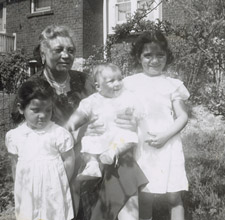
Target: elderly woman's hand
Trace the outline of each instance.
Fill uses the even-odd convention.
[[[117,114],[117,118],[115,120],[116,125],[121,128],[129,130],[136,132],[137,130],[137,123],[133,114],[134,113],[134,109],[130,108],[128,108],[124,111],[121,111],[121,112]]]
[[[89,123],[87,127],[87,129],[85,133],[85,136],[97,136],[102,135],[105,131],[105,127],[103,122],[99,119],[97,115],[95,116],[94,116],[92,120]]]

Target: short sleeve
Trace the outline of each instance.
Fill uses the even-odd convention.
[[[17,155],[15,154],[18,154],[18,149],[16,143],[15,138],[13,138],[13,133],[14,132],[10,131],[6,133],[5,142],[5,144],[9,153]]]
[[[83,113],[87,118],[90,117],[91,113],[91,103],[89,99],[90,98],[85,98],[87,99],[82,100],[79,105],[77,109],[77,111]]]
[[[66,129],[62,128],[60,128],[57,136],[57,146],[60,153],[66,152],[73,148],[74,144],[74,141],[72,136]]]
[[[177,100],[187,100],[189,98],[190,94],[186,87],[182,84],[184,83],[180,84],[178,88],[173,92],[171,97],[172,101]]]

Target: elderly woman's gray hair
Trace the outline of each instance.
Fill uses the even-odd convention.
[[[63,37],[67,37],[70,38],[74,45],[75,48],[75,38],[74,34],[72,30],[66,26],[54,25],[49,25],[51,26],[47,26],[40,35],[39,37],[39,41],[40,51],[44,52],[44,48],[48,47],[49,46],[48,41],[54,39],[59,36]]]

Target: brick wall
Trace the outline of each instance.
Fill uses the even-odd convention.
[[[83,33],[84,53],[84,58],[86,58],[91,54],[93,53],[93,45],[100,46],[104,45],[103,44],[103,0],[84,0],[83,21]]]
[[[185,19],[184,12],[182,9],[181,7],[180,9],[176,3],[176,6],[173,6],[175,5],[169,2],[163,2],[162,13],[163,20],[167,20],[176,25],[178,24],[182,24],[185,23]]]
[[[93,51],[93,45],[100,46],[103,44],[103,0],[56,0],[52,1],[52,13],[39,16],[32,16],[30,12],[30,0],[11,0],[7,5],[7,16],[6,20],[7,22],[6,27],[7,33],[17,33],[17,48],[24,49],[29,56],[32,57],[33,49],[36,45],[38,41],[38,37],[41,32],[47,25],[54,24],[67,25],[75,32],[77,52],[76,57],[82,57],[87,58]],[[181,9],[173,7],[170,3],[163,3],[163,19],[166,19],[176,24],[184,21],[183,13]]]
[[[31,58],[33,53],[33,49],[37,44],[39,35],[46,26],[51,24],[68,25],[75,33],[77,45],[77,57],[83,57],[83,0],[56,0],[52,1],[52,13],[47,14],[39,16],[31,16],[30,9],[30,0],[21,0],[19,1],[11,0],[11,2],[7,4],[7,8],[6,29],[8,33],[17,33],[17,48],[24,49]]]

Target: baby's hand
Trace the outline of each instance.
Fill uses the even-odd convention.
[[[113,164],[116,154],[115,150],[111,149],[109,150],[108,150],[103,153],[99,156],[99,158],[101,162],[101,163],[110,165]]]
[[[160,148],[164,146],[169,139],[171,137],[167,137],[169,136],[165,133],[164,132],[154,133],[147,132],[149,136],[149,139],[144,141],[146,142],[151,146],[156,148]]]

